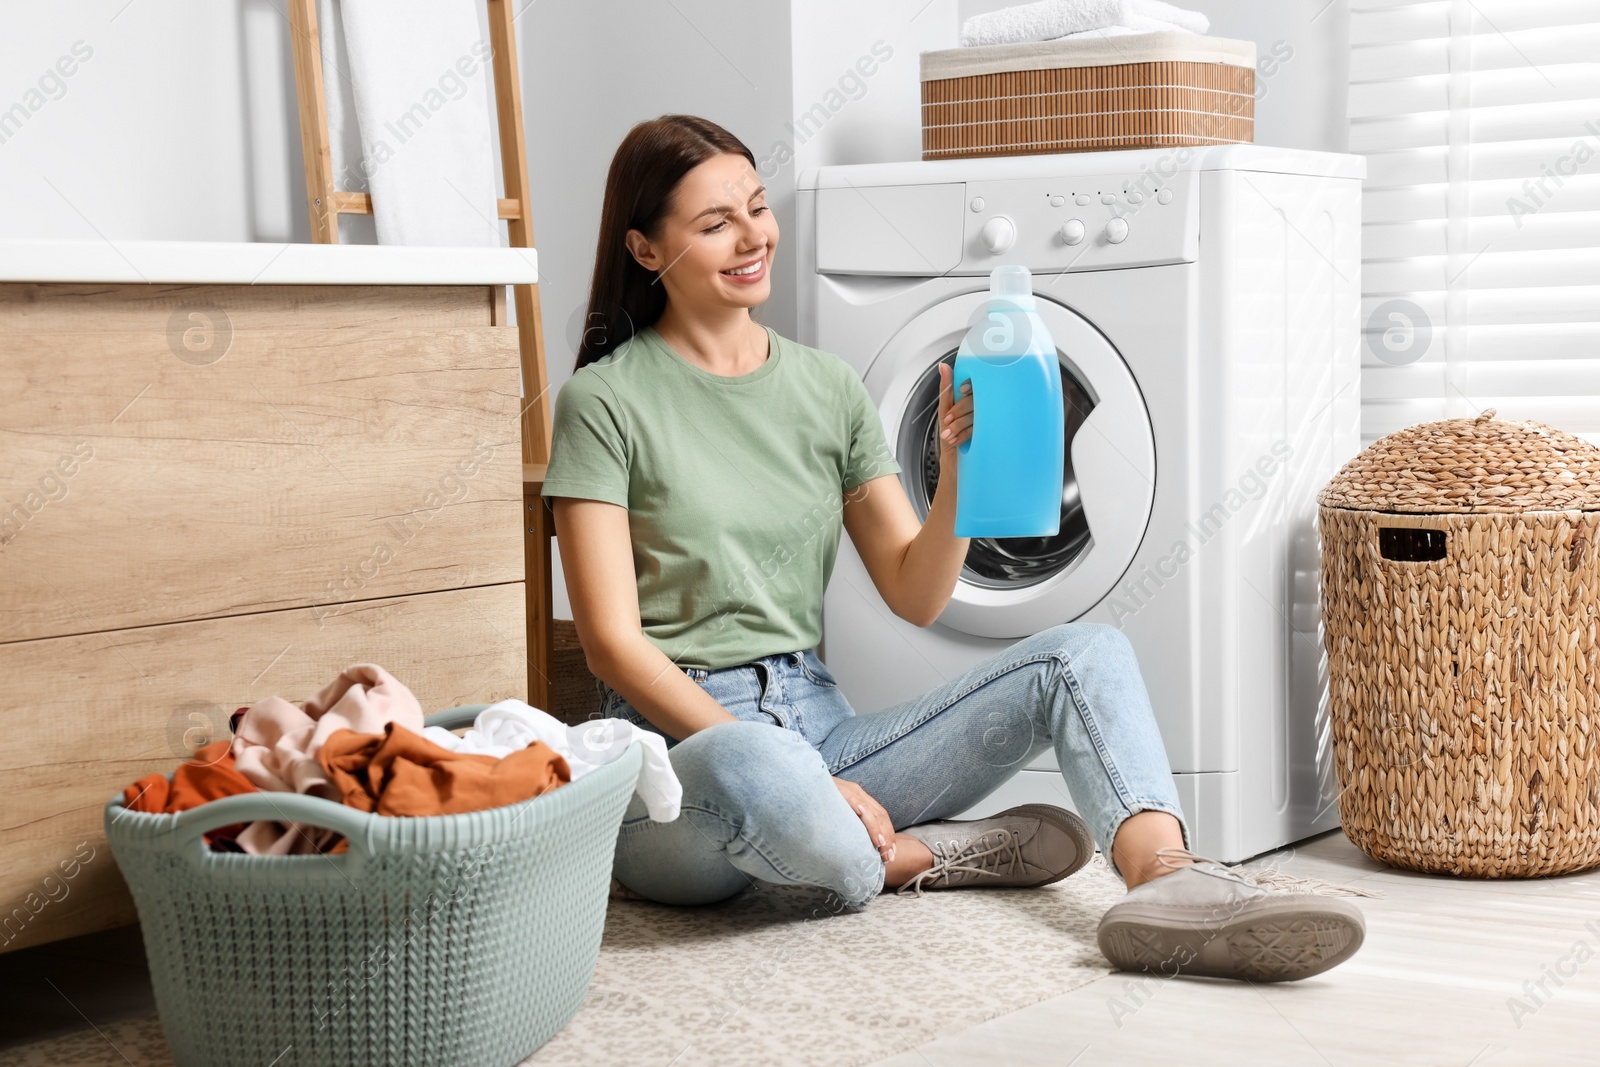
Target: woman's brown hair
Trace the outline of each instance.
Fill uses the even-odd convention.
[[[634,333],[656,323],[665,309],[667,298],[664,288],[635,260],[624,242],[627,230],[636,229],[655,241],[663,218],[673,210],[673,194],[685,173],[718,154],[740,154],[755,166],[753,154],[741,140],[711,121],[691,115],[669,114],[634,125],[616,150],[607,177],[593,277],[574,370],[596,361],[628,341]]]

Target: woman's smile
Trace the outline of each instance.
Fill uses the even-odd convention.
[[[765,279],[767,271],[767,264],[768,254],[764,251],[761,255],[734,268],[725,269],[720,272],[722,276],[737,284],[755,284]]]

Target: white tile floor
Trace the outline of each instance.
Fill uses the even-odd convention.
[[[906,1051],[873,1067],[961,1067],[1002,1064],[1018,1067],[1164,1064],[1292,1067],[1369,1064],[1490,1067],[1600,1064],[1600,871],[1542,879],[1511,881],[1468,880],[1392,870],[1374,862],[1335,831],[1303,845],[1279,865],[1287,872],[1379,890],[1383,899],[1352,898],[1367,916],[1367,940],[1356,956],[1340,967],[1298,983],[1257,985],[1204,979],[1164,979],[1116,973],[1071,992]],[[1522,985],[1543,979],[1550,995],[1532,999]],[[1518,1017],[1507,1003],[1515,996],[1529,1011]]]

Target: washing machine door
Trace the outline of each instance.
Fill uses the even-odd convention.
[[[1055,537],[973,539],[957,587],[937,622],[964,633],[988,638],[1021,638],[1085,614],[1111,592],[1128,568],[1144,536],[1152,509],[1156,472],[1153,434],[1146,406],[1133,375],[1108,339],[1077,313],[1040,295],[1037,309],[1056,342],[1063,380],[1065,448],[1060,531]],[[888,439],[902,468],[901,480],[920,518],[925,519],[938,479],[938,363],[952,363],[972,316],[989,297],[985,291],[948,299],[918,316],[891,339],[866,372],[865,383],[879,407]]]

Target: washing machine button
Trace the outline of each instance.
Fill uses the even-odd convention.
[[[1158,203],[1162,205],[1169,204],[1172,200],[1174,194],[1170,188],[1162,188],[1157,192],[1156,197]]]
[[[1016,237],[1015,227],[1011,220],[1004,216],[996,216],[987,221],[980,232],[980,239],[991,255],[998,255],[1011,247]]]
[[[1059,195],[1052,195],[1049,199],[1050,206],[1055,207],[1060,207],[1064,205],[1065,199]]]
[[[970,204],[970,208],[974,213],[981,212],[986,204],[982,197],[974,197]]]
[[[1110,219],[1107,223],[1104,232],[1108,242],[1114,244],[1120,244],[1128,237],[1129,227],[1125,219],[1119,217]]]
[[[1114,205],[1117,199],[1115,194],[1109,193],[1101,194],[1101,203],[1105,205]]]
[[[1063,224],[1060,231],[1064,243],[1068,245],[1076,245],[1082,241],[1086,232],[1083,222],[1077,219],[1072,219]]]
[[[1077,194],[1075,198],[1075,204],[1079,206],[1088,206],[1091,202],[1091,197],[1087,194]]]
[[[1126,197],[1128,203],[1132,205],[1137,205],[1142,203],[1143,198],[1142,194],[1136,191],[1129,191]]]

